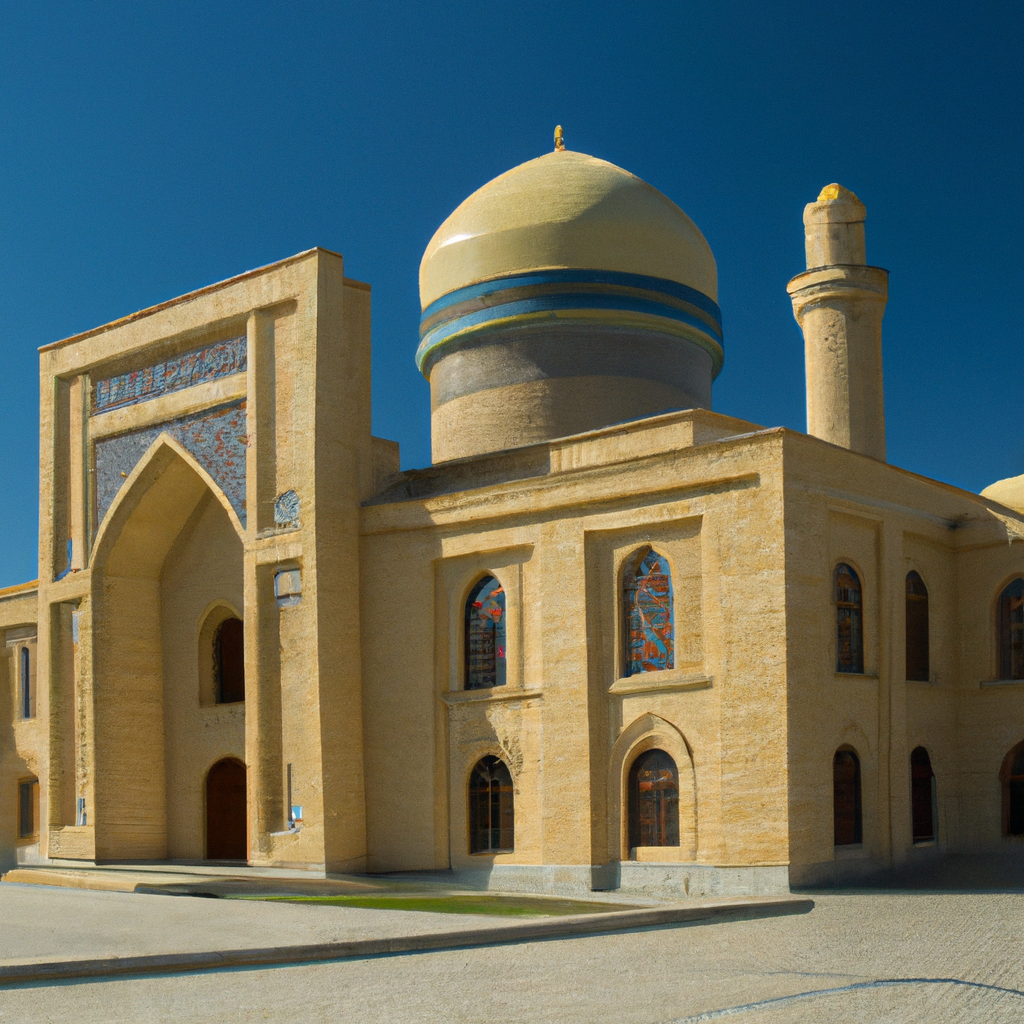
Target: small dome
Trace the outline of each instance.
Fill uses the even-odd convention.
[[[609,162],[581,153],[557,150],[509,170],[473,193],[445,220],[428,245],[420,266],[420,298],[424,310],[444,295],[476,283],[542,269],[581,269],[613,271],[659,278],[685,285],[717,302],[717,269],[710,247],[692,220],[668,198],[638,177]]]
[[[982,497],[990,498],[1009,508],[1019,512],[1024,512],[1024,476],[1018,476],[997,481],[980,491]]]

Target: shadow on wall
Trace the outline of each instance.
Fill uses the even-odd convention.
[[[980,854],[944,854],[937,848],[918,849],[907,863],[898,869],[863,868],[858,874],[848,871],[833,872],[830,877],[824,872],[817,878],[804,880],[791,886],[794,892],[808,892],[839,889],[852,891],[864,888],[902,890],[924,893],[932,892],[967,893],[978,892],[1001,893],[1024,893],[1024,842],[1012,850],[1002,853]]]

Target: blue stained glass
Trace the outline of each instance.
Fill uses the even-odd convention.
[[[627,573],[625,581],[625,603],[627,622],[626,676],[674,668],[673,592],[670,568],[667,559],[652,549],[643,555],[635,571]]]

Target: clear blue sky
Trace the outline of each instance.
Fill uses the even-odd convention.
[[[648,180],[684,208],[704,232],[718,259],[727,359],[714,391],[715,409],[763,424],[804,428],[802,343],[784,286],[803,266],[801,210],[830,181],[852,188],[868,206],[868,260],[892,271],[884,338],[889,454],[895,464],[974,490],[1024,469],[1022,342],[1024,213],[1024,3],[565,3],[236,3],[8,3],[0,12],[0,334],[0,466],[6,516],[0,544],[0,586],[36,576],[38,346],[319,244],[344,253],[347,274],[373,284],[374,432],[401,441],[404,467],[429,464],[429,389],[416,370],[418,261],[435,228],[465,196],[494,176],[549,149],[555,123],[564,125],[568,147],[609,159]]]

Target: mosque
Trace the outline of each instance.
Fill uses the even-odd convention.
[[[554,151],[509,170],[468,197],[436,231],[419,268],[423,312],[416,360],[431,389],[432,466],[400,472],[398,445],[370,433],[370,286],[346,277],[340,254],[316,248],[42,348],[39,580],[0,591],[0,860],[3,866],[197,860],[332,873],[450,870],[468,883],[533,892],[623,888],[680,895],[766,893],[924,864],[947,853],[1019,853],[1024,829],[1024,543],[1024,477],[998,482],[979,496],[886,463],[881,345],[888,272],[866,262],[863,205],[850,190],[831,184],[804,211],[807,268],[787,286],[806,349],[807,433],[761,426],[712,412],[712,388],[725,354],[715,258],[699,229],[674,202],[623,168],[564,147],[559,130]]]

